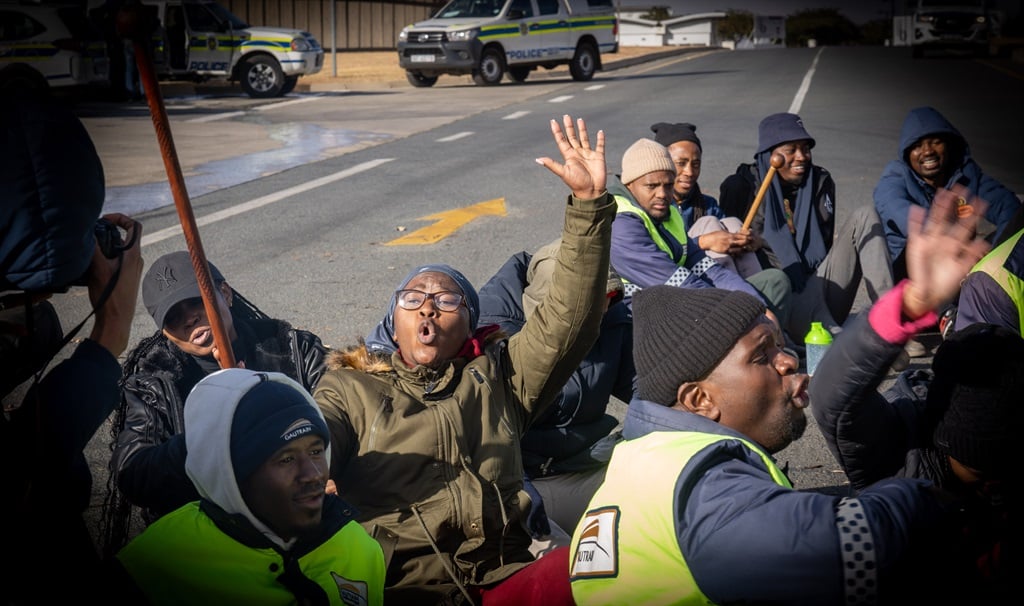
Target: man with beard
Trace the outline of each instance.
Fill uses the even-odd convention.
[[[751,224],[751,231],[762,238],[765,263],[783,270],[789,277],[793,293],[786,330],[791,337],[801,341],[814,320],[836,333],[851,312],[862,278],[871,302],[893,287],[891,264],[877,213],[869,206],[850,209],[846,222],[836,230],[835,183],[827,170],[813,164],[811,150],[816,142],[805,129],[800,117],[790,112],[768,115],[760,122],[758,147],[753,163],[740,164],[735,173],[724,180],[720,189],[720,205],[727,215],[745,217],[766,174],[773,154],[781,155],[785,162],[772,180]],[[923,348],[909,354],[922,356]]]
[[[783,349],[760,301],[743,292],[654,286],[634,296],[634,351],[638,396],[629,405],[622,432],[625,441],[616,446],[605,477],[574,534],[570,570],[573,597],[576,605],[679,603],[791,603],[814,604],[871,603],[888,588],[890,569],[909,547],[943,517],[947,509],[928,481],[919,480],[886,480],[851,497],[796,491],[771,456],[801,436],[806,426],[808,376],[797,372],[798,360]]]

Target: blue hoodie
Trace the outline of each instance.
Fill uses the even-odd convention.
[[[992,237],[993,241],[998,238],[1003,228],[1020,206],[1020,202],[1014,193],[990,176],[983,174],[982,169],[973,159],[967,142],[961,134],[948,120],[932,107],[920,107],[911,110],[905,119],[900,134],[898,158],[888,163],[874,191],[874,204],[883,224],[891,257],[896,260],[906,247],[908,213],[911,203],[929,208],[936,191],[915,173],[907,161],[910,149],[920,139],[929,135],[943,135],[962,151],[962,155],[945,187],[950,189],[955,183],[966,187],[972,196],[977,196],[989,203],[985,218],[997,227]]]

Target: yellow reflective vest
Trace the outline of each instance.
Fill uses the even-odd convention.
[[[1024,279],[1008,270],[1005,266],[1008,259],[1024,235],[1023,229],[991,251],[975,265],[971,272],[982,272],[988,274],[1005,292],[1015,306],[1018,312],[1018,326],[1022,336],[1024,336]]]
[[[652,218],[640,207],[636,205],[624,196],[614,195],[617,207],[617,214],[629,213],[640,217],[654,244],[671,258],[672,250],[659,231]],[[675,261],[677,266],[684,267],[686,262],[687,236],[685,223],[676,204],[672,203],[669,207],[669,218],[660,224],[682,245],[683,253],[679,259]],[[624,284],[629,284],[625,277],[622,277]]]

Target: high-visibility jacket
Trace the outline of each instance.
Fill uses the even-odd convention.
[[[671,258],[673,254],[672,249],[660,232],[653,219],[641,208],[637,206],[624,196],[614,195],[617,207],[616,214],[631,213],[640,218],[652,240],[658,248]],[[679,259],[674,259],[677,266],[685,269],[687,244],[687,238],[686,227],[681,214],[676,204],[669,204],[669,218],[660,224],[681,244],[683,252]],[[626,296],[631,296],[640,288],[622,276]]]
[[[971,272],[982,272],[988,274],[1004,291],[1015,306],[1018,313],[1018,326],[1022,336],[1024,336],[1024,278],[1010,269],[1011,261],[1015,261],[1017,267],[1024,268],[1024,230],[1021,230],[991,251],[972,268]]]
[[[674,507],[676,488],[689,460],[698,452],[719,441],[735,441],[734,437],[687,431],[683,432],[660,431],[617,445],[609,465],[603,484],[594,495],[583,519],[574,532],[571,545],[570,576],[573,598],[579,606],[635,604],[651,606],[711,603],[696,584],[680,549],[675,527]],[[791,489],[790,482],[767,453],[749,441],[741,440],[748,448],[760,455],[773,480],[780,485]]]

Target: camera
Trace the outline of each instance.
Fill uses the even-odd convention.
[[[114,259],[120,256],[124,251],[132,246],[133,242],[124,243],[120,230],[117,225],[104,218],[99,218],[94,225],[94,235],[102,254],[109,259]],[[73,282],[72,286],[88,286],[88,268],[86,273]]]

